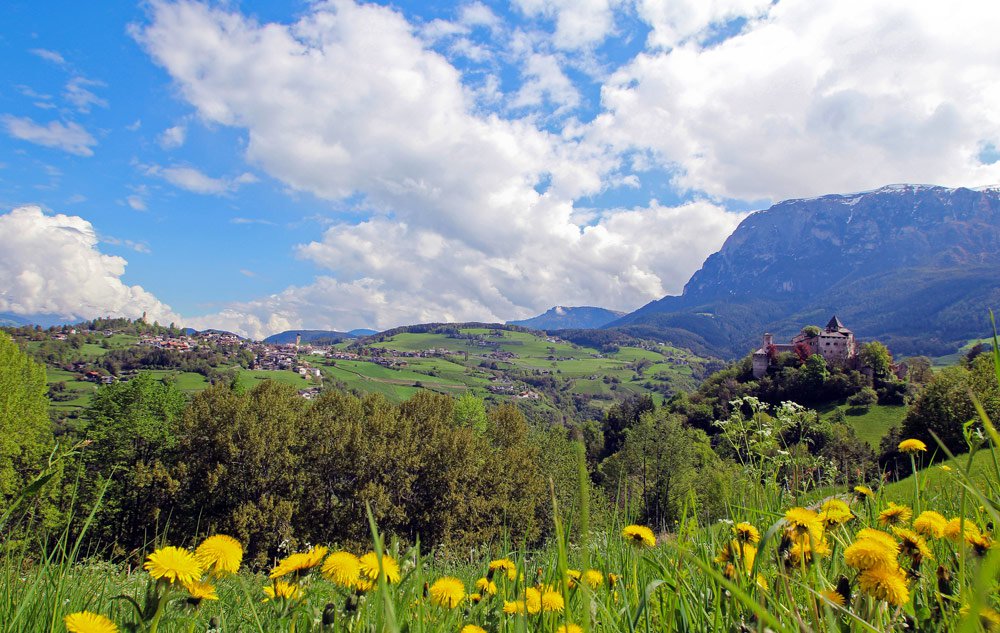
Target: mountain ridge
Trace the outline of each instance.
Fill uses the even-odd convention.
[[[542,314],[528,319],[507,321],[505,325],[514,325],[541,330],[582,329],[596,329],[618,318],[623,317],[627,313],[593,306],[554,306]]]

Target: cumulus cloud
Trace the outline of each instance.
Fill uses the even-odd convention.
[[[705,3],[643,3],[644,14],[657,26],[651,37],[653,47],[618,70],[602,90],[603,113],[592,126],[593,137],[616,151],[647,151],[658,166],[675,171],[677,186],[722,197],[746,199],[773,199],[870,188],[893,182],[925,182],[952,185],[974,185],[1000,180],[1000,165],[982,165],[977,148],[1000,139],[1000,86],[990,79],[1000,71],[1000,40],[990,35],[1000,28],[1000,4],[966,1],[946,4],[900,0],[871,3],[860,0],[785,0],[775,3],[734,0]],[[748,20],[739,33],[719,43],[701,44],[705,30],[714,22],[741,16]]]
[[[183,95],[206,121],[248,130],[247,158],[292,188],[334,201],[360,194],[374,215],[360,224],[333,224],[319,239],[299,247],[297,254],[327,272],[312,282],[260,300],[241,303],[195,321],[258,336],[290,327],[386,327],[409,321],[499,319],[528,316],[551,305],[598,304],[628,309],[681,287],[707,254],[719,246],[740,218],[709,202],[671,210],[655,205],[647,209],[605,211],[591,226],[579,226],[573,199],[602,191],[605,175],[617,169],[618,159],[597,147],[538,129],[530,119],[507,120],[478,112],[456,69],[425,45],[402,15],[387,8],[344,1],[320,5],[292,25],[260,24],[241,15],[192,3],[154,3],[152,21],[136,36],[173,77]],[[534,189],[542,180],[550,184],[543,195]],[[222,189],[209,182],[202,189]]]
[[[92,156],[93,152],[91,148],[97,145],[97,140],[81,126],[72,122],[66,124],[56,121],[51,121],[48,125],[40,124],[27,117],[17,117],[9,115],[5,115],[0,118],[3,122],[8,134],[15,138],[43,146],[57,148],[67,152],[81,156]]]
[[[99,237],[91,224],[81,217],[58,214],[46,215],[37,207],[20,207],[0,216],[0,293],[0,311],[22,314],[56,314],[68,318],[90,318],[107,315],[137,318],[146,312],[149,318],[165,323],[180,319],[170,308],[140,286],[127,284],[122,281],[127,261],[123,258],[104,254],[98,249]],[[141,251],[145,246],[131,242],[127,246]]]
[[[174,149],[183,145],[186,139],[187,130],[185,125],[179,124],[166,129],[159,137],[159,144],[165,149]]]
[[[560,49],[571,50],[595,46],[601,43],[614,29],[615,9],[623,3],[618,0],[515,0],[515,4],[529,17],[545,17],[555,21],[553,44]]]
[[[564,74],[556,57],[552,55],[534,53],[528,56],[523,72],[525,80],[511,102],[511,107],[539,106],[546,102],[555,105],[557,113],[575,108],[580,102],[580,94],[569,78]]]

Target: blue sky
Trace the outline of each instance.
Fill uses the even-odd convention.
[[[554,305],[597,305],[626,310],[675,292],[748,212],[784,198],[868,189],[898,181],[975,186],[999,182],[1000,113],[996,111],[1000,10],[988,3],[962,1],[945,10],[931,2],[790,0],[685,0],[666,4],[644,0],[515,0],[511,2],[258,2],[33,3],[12,1],[0,8],[0,312],[86,317],[147,312],[156,318],[262,336],[287,328],[380,328],[431,320],[504,320],[530,316]]]

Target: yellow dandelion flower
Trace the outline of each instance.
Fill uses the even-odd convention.
[[[578,587],[582,576],[582,573],[578,570],[572,569],[568,569],[566,573],[567,577],[567,583],[569,588],[574,589]]]
[[[437,580],[430,586],[429,591],[431,602],[435,605],[451,609],[456,607],[463,602],[466,596],[466,590],[464,585],[461,580],[453,577],[442,577]]]
[[[722,564],[734,562],[738,560],[743,564],[745,571],[749,574],[752,570],[757,552],[757,548],[752,545],[733,539],[721,548],[714,562]],[[735,566],[732,573],[735,574]]]
[[[846,607],[846,602],[843,596],[835,590],[825,590],[820,592],[820,594],[824,599],[833,604],[840,607]]]
[[[839,512],[850,512],[849,507],[845,502],[840,499],[834,497],[827,500],[821,505],[820,512],[832,510]]]
[[[556,629],[556,633],[583,633],[583,628],[579,625],[570,623],[568,624],[564,624]]]
[[[804,536],[795,541],[788,551],[787,557],[787,561],[790,566],[800,567],[803,561],[807,564],[811,564],[815,559],[829,555],[831,550],[828,542],[824,539],[814,541]]]
[[[853,514],[849,509],[836,507],[832,507],[820,511],[820,519],[827,528],[833,528],[846,523],[855,518]]]
[[[522,615],[526,613],[526,603],[522,600],[517,600],[513,601],[504,601],[503,611],[505,614],[512,615],[520,614]]]
[[[941,464],[939,467],[942,471],[947,472],[952,472],[952,468],[946,464]]]
[[[281,560],[270,573],[269,578],[278,578],[290,574],[300,574],[307,573],[315,567],[321,564],[328,551],[325,546],[315,546],[306,552],[302,553],[294,553]]]
[[[1000,631],[1000,613],[988,606],[981,606],[979,613],[979,618],[980,624],[985,631]],[[969,604],[964,604],[960,610],[961,616],[967,616],[970,610]]]
[[[322,575],[328,580],[339,586],[346,588],[355,588],[360,578],[360,561],[358,557],[348,552],[339,551],[330,554],[324,563],[321,570]]]
[[[865,528],[858,531],[855,538],[859,540],[865,539],[874,540],[881,544],[888,549],[892,550],[894,554],[898,553],[899,546],[895,539],[889,534],[885,532],[871,528]]]
[[[884,526],[897,526],[905,523],[911,519],[912,511],[909,507],[897,504],[893,502],[889,502],[888,506],[878,514],[878,522]]]
[[[985,556],[986,554],[992,546],[992,540],[990,536],[985,534],[967,534],[965,540],[972,547],[975,554],[980,557]]]
[[[69,633],[118,633],[119,629],[110,619],[102,615],[87,611],[83,611],[66,615],[63,620],[66,628]]]
[[[859,578],[859,586],[862,591],[876,599],[883,600],[895,606],[900,606],[908,602],[910,597],[905,577],[896,569],[890,569],[879,567],[875,567],[863,571]]]
[[[760,540],[760,534],[756,527],[747,522],[738,522],[731,528],[736,540],[746,543],[757,544]]]
[[[763,574],[758,574],[756,578],[756,583],[759,588],[765,592],[769,590],[769,586],[767,580]]]
[[[656,539],[651,529],[645,526],[637,525],[630,525],[623,529],[622,535],[629,543],[638,548],[653,548],[656,544]]]
[[[948,523],[947,519],[939,513],[932,511],[924,511],[914,520],[913,524],[915,531],[927,538],[941,538],[944,534],[945,528]]]
[[[811,540],[818,541],[822,538],[823,530],[823,525],[816,512],[800,507],[794,507],[787,510],[784,518],[786,522],[794,540],[800,537],[808,535]]]
[[[298,585],[281,580],[274,580],[271,584],[267,585],[263,588],[264,593],[268,596],[268,599],[280,599],[293,600],[302,596],[302,590]]]
[[[469,601],[474,604],[478,604],[482,599],[482,595],[479,593],[470,593],[468,597]]]
[[[865,570],[875,568],[887,568],[892,569],[898,566],[895,544],[891,549],[877,539],[859,539],[845,549],[844,558],[847,565],[858,570]]]
[[[536,614],[540,612],[542,604],[542,593],[536,588],[530,587],[525,590],[524,602],[526,609],[529,614]]]
[[[621,575],[613,573],[608,573],[607,578],[608,576],[608,582],[610,587],[615,588],[621,579]]]
[[[515,563],[509,559],[505,558],[490,561],[489,568],[490,572],[496,572],[498,571],[504,573],[510,581],[514,581],[517,576],[517,567]]]
[[[204,540],[195,551],[195,558],[205,571],[217,577],[238,573],[244,553],[241,543],[235,538],[225,535],[214,535]]]
[[[208,600],[218,600],[215,586],[207,582],[201,581],[188,582],[183,585],[188,592],[190,597],[195,601]]]
[[[479,626],[471,624],[466,624],[460,631],[460,633],[488,633],[485,629]]]
[[[563,597],[558,591],[545,591],[541,597],[541,602],[542,610],[546,612],[562,612],[565,607],[565,602]]]
[[[193,553],[184,549],[172,546],[167,546],[156,550],[148,556],[143,568],[148,571],[151,577],[157,580],[163,579],[171,583],[189,583],[199,579],[202,575],[203,571]]]
[[[859,501],[870,500],[874,498],[874,493],[870,487],[862,485],[858,485],[853,488],[855,494],[855,498]]]
[[[587,569],[583,575],[583,579],[592,589],[596,589],[602,585],[604,581],[604,577],[601,571],[594,569]]]
[[[893,528],[893,532],[900,541],[900,550],[906,555],[915,560],[924,559],[933,559],[933,555],[926,542],[917,532],[904,528]]]
[[[496,595],[497,591],[497,584],[484,576],[476,581],[475,585],[478,590],[487,595]]]
[[[370,552],[360,557],[359,561],[360,565],[360,571],[363,578],[377,584],[379,566],[377,556],[375,552]],[[399,565],[395,559],[387,554],[383,554],[382,559],[382,566],[387,584],[395,584],[399,582],[401,577]]]
[[[954,518],[946,522],[943,532],[944,536],[956,542],[962,540],[964,531],[964,537],[967,538],[970,536],[979,536],[981,533],[977,525],[968,519],[963,522],[961,518]]]
[[[899,443],[898,448],[900,452],[906,453],[927,452],[927,447],[925,443],[919,439],[909,438],[910,439],[905,439]]]

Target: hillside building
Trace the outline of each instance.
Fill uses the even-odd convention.
[[[764,333],[761,348],[755,351],[752,358],[753,376],[758,379],[763,376],[779,354],[786,352],[793,353],[804,359],[815,354],[822,356],[830,366],[846,367],[854,363],[858,353],[858,348],[853,332],[849,329],[834,315],[823,330],[813,327],[806,327],[787,344],[775,344],[771,333]]]

